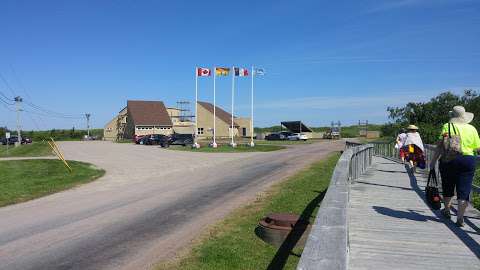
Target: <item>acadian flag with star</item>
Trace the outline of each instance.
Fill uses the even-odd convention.
[[[215,71],[216,76],[228,76],[230,71],[230,68],[218,67],[217,68],[216,66]]]
[[[253,73],[253,75],[261,76],[265,75],[265,70],[262,68],[254,68]]]

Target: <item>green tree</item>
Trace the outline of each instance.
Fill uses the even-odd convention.
[[[465,107],[467,111],[472,112],[480,118],[480,98],[475,90],[467,89],[462,96],[456,95],[450,92],[444,92],[433,98],[427,102],[412,102],[408,103],[403,107],[388,107],[387,110],[392,121],[382,127],[382,134],[389,136],[395,136],[398,131],[401,127],[405,127],[409,124],[414,124],[419,127],[419,131],[425,143],[433,143],[436,141],[442,125],[450,119],[449,113],[455,105],[461,105]],[[472,123],[475,127],[480,127],[480,119],[475,119]]]

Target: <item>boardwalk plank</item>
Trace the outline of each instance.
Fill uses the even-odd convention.
[[[478,211],[469,209],[465,228],[457,228],[454,223],[456,217],[452,216],[452,221],[447,221],[440,216],[438,211],[432,211],[425,203],[423,199],[423,192],[426,181],[424,174],[416,174],[413,178],[407,174],[404,166],[400,164],[375,156],[373,166],[370,171],[351,185],[348,214],[349,226],[349,269],[359,270],[368,269],[474,269],[480,269],[480,217]]]

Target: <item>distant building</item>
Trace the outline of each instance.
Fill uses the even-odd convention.
[[[127,138],[131,138],[135,135],[164,134],[168,135],[173,133],[173,124],[165,106],[162,101],[143,101],[129,100],[127,103],[127,123],[125,133]]]
[[[118,115],[105,125],[104,130],[104,140],[112,140],[131,139],[136,135],[161,134],[169,135],[173,133],[173,124],[166,108],[162,101],[143,101],[129,100],[126,107],[120,111]]]
[[[192,122],[190,117],[185,117],[187,116],[182,115],[182,110],[178,108],[169,107],[168,106],[167,111],[173,124],[173,130],[175,133],[186,134],[194,134],[194,123]]]
[[[143,101],[129,100],[126,107],[119,112],[119,114],[106,124],[104,128],[104,140],[111,140],[131,139],[136,135],[162,134],[169,135],[174,133],[189,134],[194,134],[195,130],[195,123],[191,120],[191,116],[187,117],[182,114],[182,109],[170,107],[167,108],[162,101]],[[230,137],[230,130],[237,137],[246,137],[250,136],[250,118],[244,118],[234,117],[234,123],[232,128],[231,121],[231,114],[217,106],[216,109],[216,135],[218,139]],[[198,132],[199,138],[206,139],[211,139],[213,136],[213,104],[205,102],[198,102]]]
[[[230,131],[233,130],[234,136],[239,137],[245,137],[250,136],[251,125],[250,118],[244,118],[234,117],[234,122],[232,128],[231,119],[231,114],[219,107],[217,105],[215,110],[216,120],[216,137],[221,138],[226,138],[230,137]],[[213,104],[206,102],[198,101],[198,134],[200,138],[213,138],[213,108],[214,108]]]

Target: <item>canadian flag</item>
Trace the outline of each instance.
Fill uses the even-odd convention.
[[[207,68],[197,68],[197,76],[210,76],[211,74],[211,70]]]

